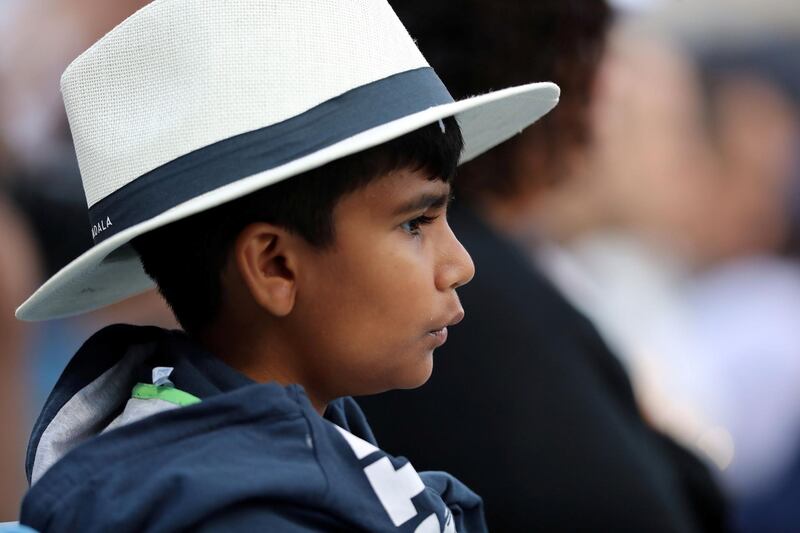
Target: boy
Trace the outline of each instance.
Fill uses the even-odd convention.
[[[64,73],[62,87],[86,190],[95,246],[51,279],[17,311],[20,318],[42,319],[94,309],[149,287],[152,276],[186,333],[122,326],[107,328],[89,340],[70,363],[45,406],[31,438],[27,468],[33,486],[23,504],[22,522],[40,530],[119,531],[202,529],[274,530],[467,531],[484,529],[480,499],[446,473],[416,473],[410,464],[378,450],[368,425],[349,395],[420,386],[430,375],[433,350],[445,342],[448,328],[464,316],[454,290],[473,276],[472,261],[451,232],[445,218],[451,179],[459,159],[465,161],[526,127],[555,105],[559,90],[551,84],[526,85],[454,103],[387,4],[380,0],[306,1],[301,4],[269,0],[157,0],[135,14],[78,58]]]

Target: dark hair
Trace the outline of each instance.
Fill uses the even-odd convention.
[[[509,196],[518,190],[518,174],[515,170],[521,148],[534,150],[544,169],[551,171],[564,159],[566,152],[588,141],[587,112],[597,65],[604,51],[607,32],[612,19],[612,11],[605,0],[462,0],[454,10],[450,3],[425,0],[393,0],[392,4],[413,38],[455,98],[460,98],[506,87],[540,81],[555,81],[562,89],[561,101],[556,109],[523,133],[466,165],[460,172],[457,188],[461,196],[475,197],[484,195]]]
[[[327,247],[335,242],[335,230],[332,215],[334,207],[342,197],[395,170],[405,168],[426,171],[431,179],[452,180],[463,145],[461,132],[454,118],[444,119],[445,132],[435,123],[383,144],[282,181],[240,198],[150,232],[135,239],[132,244],[140,256],[144,269],[154,281],[184,329],[192,335],[212,324],[217,317],[221,301],[221,272],[237,236],[248,225],[255,222],[264,222],[280,226],[302,237],[314,246]]]

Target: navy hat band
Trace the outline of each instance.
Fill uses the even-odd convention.
[[[452,103],[453,99],[432,68],[425,67],[396,74],[356,88],[316,106],[301,114],[279,123],[229,138],[191,152],[145,174],[115,191],[93,205],[89,210],[92,236],[96,244],[123,230],[150,219],[169,209],[198,196],[252,175],[274,168],[313,153],[370,129],[435,106]]]

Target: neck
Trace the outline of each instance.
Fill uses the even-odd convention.
[[[309,400],[316,412],[322,416],[326,410],[329,400],[319,393],[310,380],[305,378],[297,364],[300,360],[278,336],[270,337],[270,343],[264,340],[269,336],[263,333],[270,328],[258,328],[259,332],[248,331],[240,325],[235,326],[231,325],[225,326],[220,319],[216,325],[202,334],[199,340],[204,347],[231,367],[258,383],[275,382],[283,386],[298,384],[303,387]],[[237,332],[236,339],[231,339],[230,331]]]

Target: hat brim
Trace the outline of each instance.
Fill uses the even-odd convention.
[[[444,118],[454,116],[459,122],[465,143],[460,162],[467,162],[518,133],[547,113],[558,103],[559,87],[551,83],[535,83],[501,90],[430,108],[378,126],[280,166],[254,174],[195,197],[145,221],[125,229],[94,246],[63,268],[46,282],[16,310],[16,318],[28,321],[48,320],[84,313],[112,304],[152,288],[154,284],[144,271],[137,255],[129,243],[136,237],[152,230],[235,199],[282,180],[399,137]]]

